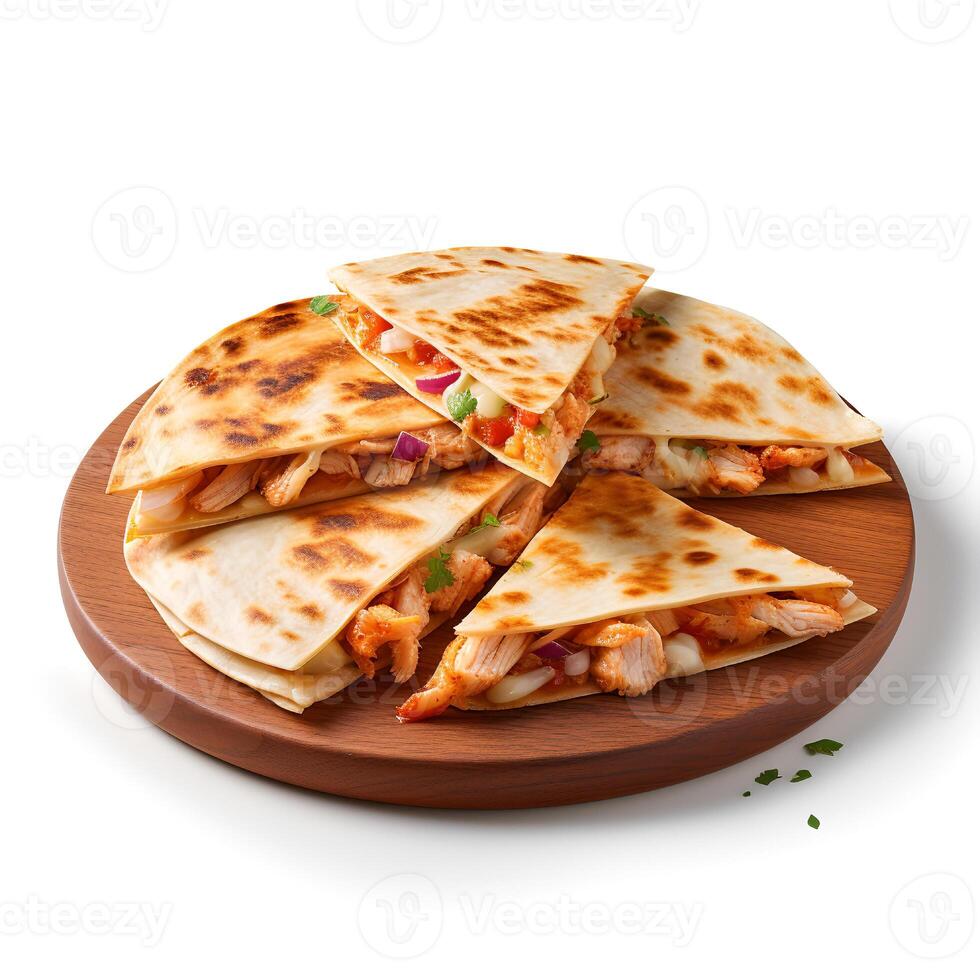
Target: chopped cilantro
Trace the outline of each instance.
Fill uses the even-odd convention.
[[[692,447],[692,452],[693,452],[704,460],[708,460],[709,456],[707,450],[702,446],[699,445]]]
[[[590,430],[585,430],[582,434],[578,441],[578,448],[581,453],[592,451],[599,451],[600,447],[600,441],[594,432]]]
[[[747,797],[751,796],[751,791],[744,791],[742,795],[743,797]]]
[[[812,774],[809,770],[801,769],[790,779],[791,784],[811,778]]]
[[[500,520],[493,514],[487,513],[480,524],[474,527],[467,534],[473,534],[487,527],[500,527]]]
[[[805,749],[811,755],[819,754],[832,756],[843,747],[843,743],[830,739],[821,739],[814,742],[803,745]]]
[[[781,778],[777,769],[770,769],[762,772],[755,778],[755,782],[765,786],[767,786],[777,779]]]
[[[438,555],[428,559],[427,563],[429,574],[424,583],[424,587],[427,593],[433,593],[445,586],[452,585],[455,580],[453,575],[446,564],[451,556],[441,548]]]
[[[339,304],[330,300],[328,296],[317,296],[312,299],[310,303],[310,310],[314,313],[321,316],[325,316],[333,312],[339,308]]]
[[[455,392],[447,397],[447,407],[453,420],[457,422],[461,422],[476,410],[478,404],[477,400],[472,394],[469,388],[462,392]]]
[[[533,567],[533,563],[529,560],[524,559],[514,562],[514,568],[522,571],[526,571]]]
[[[811,814],[807,821],[808,826],[814,829],[818,829],[820,826],[820,820],[815,816]]]
[[[651,313],[641,308],[633,308],[633,316],[653,321],[662,326],[669,327],[670,325],[666,318],[657,313]]]

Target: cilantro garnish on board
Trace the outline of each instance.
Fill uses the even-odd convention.
[[[818,754],[832,756],[843,747],[843,743],[837,741],[832,739],[821,739],[814,742],[805,744],[804,748],[809,754],[814,755]]]
[[[328,296],[317,296],[312,299],[310,303],[310,310],[314,313],[320,316],[325,316],[333,312],[339,308],[339,304],[330,300]]]
[[[765,786],[767,786],[777,779],[781,778],[781,777],[777,769],[770,769],[762,772],[755,778],[755,782]]]
[[[807,821],[808,826],[814,829],[818,829],[820,826],[820,820],[815,816],[811,814]]]
[[[455,392],[447,397],[447,408],[454,421],[461,422],[476,410],[478,404],[477,400],[472,394],[469,388],[461,392]]]
[[[812,774],[809,770],[801,769],[790,779],[790,783],[796,783],[812,777]]]
[[[424,587],[427,593],[433,593],[445,586],[452,585],[455,580],[453,575],[446,565],[451,555],[440,548],[439,554],[428,559],[427,564],[429,574],[424,583]]]

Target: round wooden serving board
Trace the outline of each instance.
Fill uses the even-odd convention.
[[[93,665],[121,696],[164,730],[204,752],[252,772],[320,791],[383,802],[457,808],[499,808],[545,806],[603,799],[658,788],[714,771],[756,754],[796,734],[841,702],[872,670],[894,636],[906,606],[912,581],[914,530],[909,498],[895,463],[880,443],[865,453],[892,475],[894,482],[862,490],[692,502],[705,511],[845,573],[854,580],[857,595],[879,608],[878,614],[843,631],[749,663],[659,685],[650,695],[632,700],[606,694],[536,708],[488,713],[451,711],[429,723],[400,725],[393,711],[413,687],[364,680],[296,717],[211,669],[179,645],[125,568],[121,541],[130,500],[103,494],[117,446],[146,394],[111,423],[83,460],[65,498],[59,534],[59,572],[63,598],[73,630]],[[428,638],[418,676],[427,679],[452,631],[447,626]]]

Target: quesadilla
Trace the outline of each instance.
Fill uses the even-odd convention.
[[[397,710],[401,721],[416,721],[439,714],[451,705],[466,709],[512,708],[604,692],[642,696],[664,679],[745,661],[836,631],[876,611],[851,592],[851,579],[696,510],[635,475],[589,474],[508,571],[461,622],[432,679]]]
[[[881,440],[881,427],[852,410],[813,367],[784,339],[752,317],[678,294],[652,289],[640,293],[618,357],[605,379],[609,396],[590,421],[581,461],[583,469],[637,472],[659,487],[683,495],[731,495],[793,493],[864,486],[890,481],[888,474],[852,449]]]
[[[437,467],[451,469],[484,457],[483,452],[440,416],[406,394],[350,347],[335,325],[336,304],[329,296],[284,303],[228,327],[197,348],[160,384],[133,421],[121,445],[107,485],[110,493],[140,492],[131,516],[131,536],[213,525],[365,492],[368,488],[403,485]]]
[[[300,707],[329,696],[363,674],[369,676],[390,659],[396,681],[406,681],[416,669],[420,637],[442,617],[452,616],[486,584],[494,565],[505,566],[516,557],[560,500],[560,490],[551,490],[495,462],[480,471],[458,470],[383,493],[371,493],[216,527],[129,539],[124,546],[127,565],[134,579],[152,599],[179,640],[195,654],[228,676]]]
[[[629,312],[633,299],[653,270],[640,265],[612,260],[511,248],[471,247],[412,253],[341,266],[330,273],[334,283],[349,297],[342,305],[340,320],[347,337],[379,369],[436,412],[458,424],[465,434],[503,462],[550,486],[574,450],[594,406],[604,397],[603,376],[614,360],[619,318]]]

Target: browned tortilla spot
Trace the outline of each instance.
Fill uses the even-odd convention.
[[[701,550],[687,552],[684,556],[684,559],[687,563],[695,565],[711,563],[717,560],[719,556],[712,552]]]
[[[249,620],[254,623],[260,623],[264,625],[271,625],[276,622],[275,618],[267,612],[253,605],[246,608],[246,614]]]

